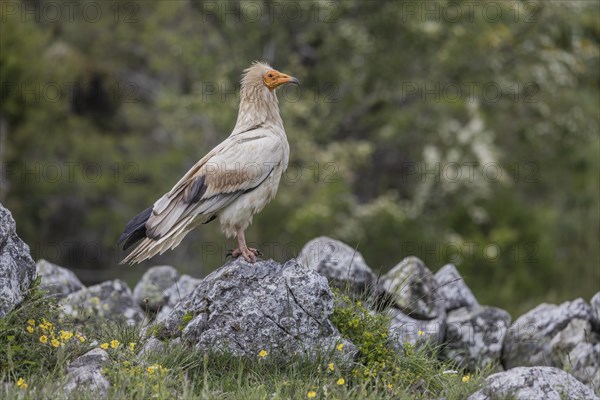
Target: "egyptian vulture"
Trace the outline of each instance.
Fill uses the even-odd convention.
[[[232,257],[243,256],[246,261],[255,263],[260,251],[247,247],[244,232],[252,221],[253,215],[259,212],[276,194],[282,174],[287,167],[289,158],[289,146],[280,114],[275,89],[286,83],[300,84],[297,79],[274,69],[264,62],[255,62],[243,72],[237,121],[230,136],[208,153],[189,170],[170,191],[157,200],[154,204],[131,219],[118,240],[125,250],[137,243],[132,251],[121,263],[138,263],[176,247],[189,232],[198,226],[219,218],[221,231],[228,237],[237,237],[238,248],[232,251]]]

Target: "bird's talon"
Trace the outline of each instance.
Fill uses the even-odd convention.
[[[235,259],[239,258],[241,255],[248,263],[255,263],[257,260],[257,256],[262,256],[262,252],[256,249],[250,248],[246,248],[242,249],[238,248],[228,252],[226,256],[230,256]]]
[[[260,250],[253,248],[248,248],[248,250],[254,254],[256,256],[263,256],[263,254]]]

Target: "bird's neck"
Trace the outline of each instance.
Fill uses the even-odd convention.
[[[240,103],[237,121],[234,129],[232,135],[238,134],[259,127],[263,127],[269,129],[281,129],[283,132],[283,124],[279,112],[278,100],[275,91],[268,90],[263,84],[255,86],[242,86],[240,93]]]

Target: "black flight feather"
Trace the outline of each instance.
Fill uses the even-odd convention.
[[[145,225],[149,218],[152,212],[152,206],[146,209],[131,219],[126,226],[118,241],[119,245],[124,241],[123,250],[127,250],[131,246],[138,241],[146,237],[146,227]]]
[[[189,189],[186,193],[185,200],[188,204],[194,203],[199,201],[205,193],[208,187],[205,184],[205,176],[199,176],[194,180]]]

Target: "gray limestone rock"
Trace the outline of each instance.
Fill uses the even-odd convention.
[[[503,400],[508,398],[518,400],[542,399],[547,400],[594,400],[599,398],[589,388],[569,374],[557,368],[549,367],[517,367],[509,370],[491,375],[485,380],[484,387],[470,396],[466,400]]]
[[[144,344],[142,348],[137,355],[137,358],[141,360],[145,358],[149,355],[159,353],[164,350],[164,343],[154,337],[150,337]]]
[[[179,278],[179,274],[172,266],[156,266],[149,269],[142,277],[134,289],[133,294],[135,300],[142,308],[156,311],[168,302],[168,297],[165,291],[175,283]]]
[[[474,308],[479,306],[479,304],[475,297],[453,264],[447,264],[435,273],[434,277],[438,285],[437,292],[440,298],[443,300],[446,310],[449,311],[464,307]]]
[[[595,390],[597,394],[600,391],[600,343],[590,344],[592,343],[579,342],[570,352],[563,368],[569,372],[580,381],[586,384]]]
[[[74,393],[87,394],[91,394],[95,398],[106,398],[110,387],[110,382],[102,375],[101,368],[109,362],[109,357],[106,351],[96,348],[81,356],[69,364],[67,368],[68,372],[66,378],[64,389],[66,395],[72,397]]]
[[[575,318],[568,323],[566,327],[553,336],[549,344],[551,351],[557,355],[564,354],[568,354],[577,344],[589,342],[590,338],[594,342],[598,342],[597,335],[592,332],[591,325],[589,321],[583,319]]]
[[[510,315],[504,310],[494,307],[485,306],[472,308],[463,307],[449,312],[446,322],[446,332],[443,346],[440,353],[441,358],[455,361],[460,367],[473,371],[477,368],[482,368],[500,361],[503,340],[511,321]]]
[[[327,278],[332,285],[344,290],[348,289],[352,294],[359,295],[365,291],[369,292],[374,287],[376,280],[375,275],[371,269],[366,263],[360,252],[340,241],[327,237],[323,236],[314,239],[310,241],[303,247],[297,260],[300,264],[316,271]]]
[[[85,287],[73,272],[67,269],[51,263],[41,258],[36,264],[36,269],[37,275],[41,277],[40,289],[43,290],[48,291],[49,296],[60,298],[64,297]]]
[[[160,321],[166,318],[176,304],[184,299],[191,294],[201,281],[201,279],[197,279],[187,275],[182,275],[177,282],[176,282],[164,292],[167,299],[166,303],[161,308],[159,312],[156,316],[156,320]]]
[[[26,294],[35,278],[35,262],[31,257],[29,247],[19,237],[16,232],[16,224],[9,210],[4,207],[0,203],[0,318],[4,316],[24,300]]]
[[[504,339],[502,359],[504,367],[508,369],[518,366],[558,366],[562,364],[560,358],[552,351],[551,342],[554,336],[562,330],[574,319],[590,320],[591,314],[591,308],[582,298],[573,301],[565,302],[559,305],[547,304],[542,304],[518,318],[511,326]]]
[[[421,260],[416,257],[407,257],[391,270],[382,277],[381,286],[384,292],[391,301],[394,307],[399,308],[404,314],[416,319],[433,319],[438,317],[443,314],[444,306],[440,298],[436,292],[438,285],[431,272],[424,264]]]
[[[593,331],[590,321],[575,318],[567,326],[553,337],[550,343],[550,349],[557,360],[561,360],[561,364],[557,365],[570,373],[582,382],[600,390],[600,335]]]
[[[133,324],[138,323],[144,320],[144,314],[142,310],[133,298],[131,291],[125,282],[118,280],[108,281],[82,289],[69,295],[61,301],[64,314],[74,317],[80,320],[84,320],[89,317],[96,318],[104,318],[109,320],[125,322],[129,324]]]
[[[389,330],[390,333],[389,338],[391,346],[397,350],[402,348],[405,342],[414,345],[419,345],[428,342],[436,345],[442,343],[446,327],[446,314],[442,311],[437,318],[429,320],[418,320],[408,316],[398,309],[392,308],[387,310],[391,318]]]
[[[592,298],[590,303],[591,307],[591,322],[593,327],[597,333],[600,333],[600,292],[597,292]]]
[[[334,299],[326,278],[311,269],[299,265],[294,259],[282,265],[272,260],[249,263],[237,258],[205,277],[190,296],[177,304],[165,320],[158,323],[162,330],[158,336],[169,338],[181,338],[202,349],[227,351],[233,354],[256,357],[261,350],[266,350],[273,357],[288,357],[298,353],[315,354],[315,350],[331,351],[341,359],[350,359],[354,357],[355,347],[343,338],[329,320],[333,311]],[[336,349],[337,344],[343,344],[341,352]]]

